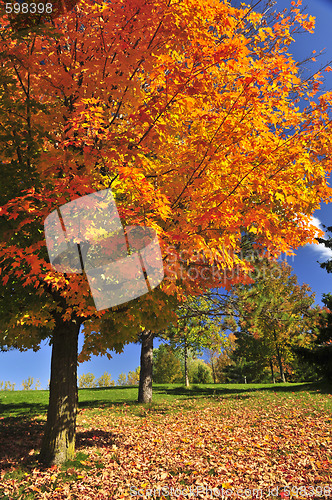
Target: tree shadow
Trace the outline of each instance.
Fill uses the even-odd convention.
[[[35,466],[37,459],[37,452],[40,448],[45,422],[39,416],[46,413],[47,405],[40,403],[0,403],[0,409],[1,415],[15,414],[15,416],[8,416],[0,418],[0,469],[9,469],[18,465],[30,469]],[[291,385],[285,384],[248,386],[234,384],[219,386],[190,386],[192,387],[162,385],[154,386],[153,391],[156,396],[163,396],[168,395],[174,398],[180,397],[182,402],[192,403],[195,398],[217,398],[229,397],[242,400],[250,397],[250,393],[261,392],[277,393],[282,394],[307,392],[311,393],[332,394],[332,383],[305,383]],[[147,414],[160,415],[169,413],[171,409],[168,401],[155,399],[151,405],[138,404],[136,398],[131,401],[124,397],[115,401],[102,397],[98,399],[98,393],[106,388],[92,389],[97,397],[93,400],[79,402],[79,409],[92,408],[112,407],[116,412],[120,409],[129,409],[144,418]],[[77,433],[77,449],[95,446],[100,447],[111,447],[118,438],[118,434],[100,429],[92,430],[88,429]],[[115,391],[117,387],[111,387],[106,390]],[[120,389],[133,389],[133,387],[124,387]]]
[[[101,430],[102,429],[96,429],[92,430],[77,432],[76,437],[76,450],[90,447],[95,447],[95,446],[99,448],[104,447],[109,447],[113,445],[118,435],[113,432]]]
[[[98,391],[111,390],[111,391],[128,390],[138,389],[138,385],[130,385],[128,386],[111,386],[103,387],[83,388],[79,388],[79,391],[90,391],[92,390],[98,392]]]
[[[36,461],[36,457],[35,450],[39,450],[41,443],[42,435],[45,423],[44,421],[35,419],[18,417],[8,417],[0,420],[0,469],[5,470],[17,465],[21,464],[27,467]]]
[[[218,396],[237,395],[248,393],[259,392],[264,391],[272,393],[284,393],[307,392],[320,392],[324,394],[332,394],[332,384],[325,382],[321,382],[317,383],[303,383],[287,385],[289,384],[267,384],[265,388],[263,384],[253,388],[249,383],[247,387],[240,383],[237,388],[236,384],[223,385],[221,388],[219,385],[204,387],[196,385],[192,385],[189,389],[184,386],[170,387],[168,385],[162,386],[154,387],[154,392],[160,394],[168,394],[174,396],[187,396],[187,398],[208,397]]]
[[[111,407],[118,408],[126,406],[136,406],[138,405],[137,401],[137,397],[136,396],[135,400],[121,399],[120,398],[116,401],[104,399],[95,399],[92,401],[87,401],[79,402],[78,404],[78,408],[81,409],[91,409],[97,407],[95,406],[102,407]]]
[[[28,413],[30,417],[40,415],[47,412],[48,404],[36,403],[30,402],[28,403],[24,402],[12,403],[14,402],[8,403],[4,403],[0,402],[0,415],[6,418],[26,417]]]

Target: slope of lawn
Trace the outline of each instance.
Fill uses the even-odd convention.
[[[91,499],[102,500],[134,498],[178,499],[191,498],[332,498],[332,386],[318,384],[228,385],[198,385],[187,389],[179,385],[154,385],[154,404],[140,405],[136,403],[137,387],[114,387],[102,389],[84,389],[79,391],[79,412],[77,422],[77,455],[75,461],[50,469],[43,469],[36,460],[47,409],[48,391],[0,391],[0,498],[8,500],[25,499]]]

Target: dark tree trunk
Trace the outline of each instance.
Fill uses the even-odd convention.
[[[146,331],[141,334],[141,346],[140,369],[139,387],[138,398],[138,403],[148,403],[152,402],[152,380],[153,358],[153,333],[150,331]]]
[[[275,384],[275,378],[274,374],[273,363],[272,359],[269,360],[270,365],[271,373],[273,384]]]
[[[189,387],[188,367],[188,363],[187,344],[186,339],[185,337],[184,350],[184,362],[185,380],[185,386],[188,387]]]
[[[80,324],[72,321],[65,322],[58,318],[53,332],[51,368],[50,390],[47,420],[40,453],[40,460],[45,464],[49,466],[54,464],[58,465],[74,457],[75,450],[76,420],[78,403],[77,376],[78,336],[79,334]]]

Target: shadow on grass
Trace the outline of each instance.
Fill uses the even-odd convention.
[[[247,393],[258,392],[264,391],[273,393],[318,392],[325,394],[332,394],[332,384],[321,382],[323,383],[276,384],[272,385],[257,384],[256,388],[255,386],[240,384],[229,384],[229,386],[226,384],[221,387],[217,385],[213,386],[205,387],[194,385],[189,388],[183,386],[171,387],[169,385],[154,387],[154,393],[173,395],[171,396],[187,396],[188,398],[207,397],[231,395],[243,395]]]
[[[189,388],[179,385],[158,384],[153,386],[154,401],[157,407],[155,411],[160,413],[162,405],[167,405],[178,397],[182,402],[192,400],[196,398],[231,397],[238,399],[250,398],[250,393],[260,392],[285,394],[307,392],[311,393],[332,394],[332,384],[320,382],[320,383],[278,384],[233,384],[215,385],[211,384],[206,386],[200,385],[193,385]],[[100,409],[104,408],[113,407],[115,411],[130,409],[131,411],[137,408],[136,414],[138,414],[145,405],[141,405],[137,404],[138,387],[134,386],[116,387],[85,389],[79,389],[79,409],[91,409],[96,408]],[[29,402],[17,401],[0,402],[0,416],[6,418],[16,417],[37,416],[42,414],[46,415],[48,403],[48,396],[44,403],[31,401]]]
[[[11,402],[7,403],[0,403],[0,416],[6,418],[25,417],[28,415],[31,417],[40,415],[46,413],[48,405],[46,404],[30,402],[29,403],[21,402]]]
[[[104,399],[96,399],[92,401],[82,401],[78,403],[79,409],[89,409],[98,408],[98,410],[105,408],[112,407],[116,409],[120,408],[124,408],[129,406],[132,407],[138,407],[137,398],[135,400],[119,399],[117,401]]]
[[[82,392],[83,400],[79,402],[79,409],[95,408],[99,411],[103,408],[113,407],[115,411],[128,411],[144,418],[148,413],[161,416],[172,411],[171,402],[183,403],[188,407],[194,404],[195,398],[229,397],[242,400],[250,397],[250,393],[260,392],[285,394],[307,392],[311,393],[332,394],[332,385],[327,383],[303,383],[305,384],[251,385],[234,384],[219,386],[192,386],[188,389],[183,386],[160,385],[154,386],[153,391],[155,396],[153,405],[142,405],[137,403],[137,387],[116,387],[89,389]],[[29,468],[36,462],[36,452],[40,447],[45,421],[37,417],[46,413],[48,404],[32,402],[13,402],[0,403],[0,445],[0,468],[7,469],[19,464]],[[77,449],[94,446],[103,447],[110,447],[119,436],[101,429],[87,430],[77,433]]]

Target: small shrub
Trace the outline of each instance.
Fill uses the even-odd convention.
[[[88,373],[86,374],[82,374],[78,381],[78,387],[81,388],[94,388],[97,386],[97,382],[94,375],[92,373]]]
[[[112,380],[111,375],[107,372],[105,371],[103,375],[99,378],[97,380],[97,386],[100,387],[105,387],[114,386],[115,384],[114,380]]]
[[[118,378],[117,383],[118,386],[123,386],[127,384],[127,375],[125,373],[121,373]]]
[[[32,387],[34,383],[34,381],[33,377],[29,377],[27,380],[23,380],[22,383],[23,390],[32,390]]]
[[[195,359],[192,363],[189,369],[189,378],[191,382],[196,384],[207,383],[212,383],[213,381],[212,372],[210,368],[204,361],[200,359]]]
[[[9,391],[9,390],[14,391],[16,383],[12,383],[8,381],[2,382],[4,381],[0,381],[0,390]]]
[[[137,385],[139,384],[140,368],[141,367],[137,367],[135,371],[129,371],[127,378],[127,384],[130,385]]]

